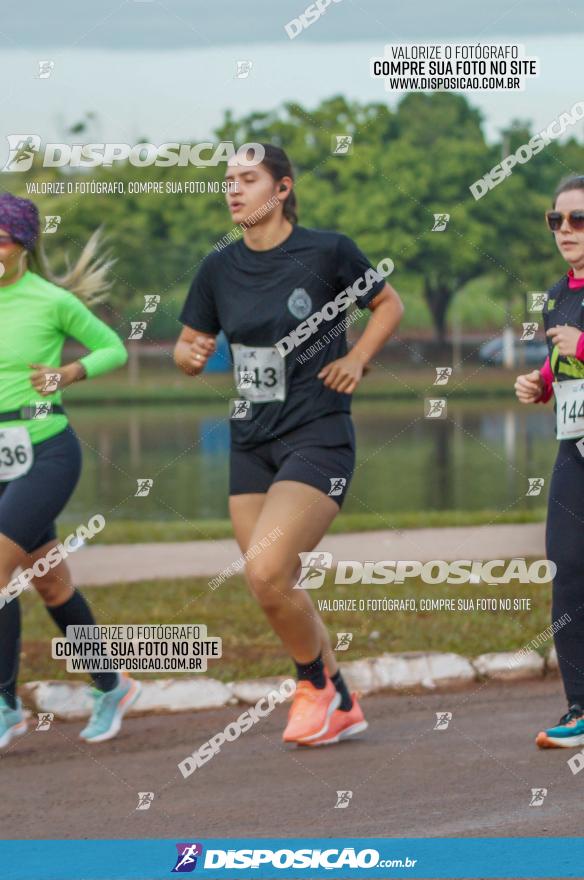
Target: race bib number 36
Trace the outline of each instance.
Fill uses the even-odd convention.
[[[28,431],[23,427],[12,427],[0,431],[0,482],[10,481],[27,473],[31,468],[33,461],[33,449]]]
[[[275,347],[250,347],[239,344],[231,344],[234,366],[235,382],[239,394],[245,399],[258,403],[265,403],[275,401],[284,401],[286,397],[285,362]]]
[[[557,439],[572,439],[584,437],[584,381],[577,379],[560,382],[555,382],[553,386],[557,405],[556,417]]]

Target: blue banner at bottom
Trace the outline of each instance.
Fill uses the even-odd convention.
[[[459,878],[563,878],[583,876],[584,842],[583,838],[489,838],[455,839],[448,838],[408,839],[399,838],[339,839],[260,838],[183,840],[28,840],[0,842],[0,877],[5,880],[155,880],[190,874],[194,878],[243,879],[251,878],[313,880],[317,878]]]

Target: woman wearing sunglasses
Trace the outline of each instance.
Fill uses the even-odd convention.
[[[207,256],[193,282],[180,317],[183,327],[175,351],[176,364],[188,374],[199,375],[213,352],[217,333],[223,329],[231,346],[238,397],[231,415],[230,514],[236,539],[247,559],[245,571],[248,585],[296,667],[298,684],[283,738],[287,742],[313,746],[331,744],[368,727],[355,695],[350,694],[339,670],[326,630],[306,590],[294,586],[309,583],[308,560],[302,577],[299,554],[310,554],[322,539],[344,500],[354,470],[355,442],[350,412],[351,398],[369,362],[396,329],[402,314],[401,299],[349,238],[338,233],[308,229],[297,224],[293,171],[284,150],[264,144],[265,156],[259,165],[245,165],[241,156],[230,162],[225,176],[232,189],[227,198],[232,220],[243,229],[243,238]],[[373,313],[360,339],[348,352],[345,331],[346,307],[355,300]]]
[[[118,335],[94,315],[81,300],[94,301],[108,288],[107,275],[111,263],[97,256],[99,232],[93,234],[76,263],[61,279],[54,276],[49,268],[39,236],[39,213],[33,202],[3,193],[0,199],[0,587],[11,586],[0,593],[0,748],[6,747],[14,737],[27,732],[21,702],[16,693],[20,649],[21,623],[18,581],[10,582],[17,567],[35,571],[32,581],[52,618],[63,633],[69,625],[91,625],[96,622],[84,597],[72,585],[70,571],[59,549],[54,522],[73,492],[81,471],[81,448],[61,404],[61,390],[76,382],[105,373],[126,363],[126,351]],[[94,673],[94,712],[80,736],[89,743],[109,739],[118,732],[123,714],[138,695],[138,683],[111,673]],[[68,336],[78,340],[91,352],[77,361],[61,365],[62,344]]]
[[[568,707],[558,724],[539,733],[535,741],[540,748],[577,747],[584,745],[584,566],[582,553],[584,545],[584,452],[578,442],[584,435],[584,176],[573,176],[562,180],[555,193],[553,210],[546,212],[546,220],[561,254],[571,268],[548,292],[543,312],[549,355],[542,369],[518,377],[515,386],[517,398],[523,403],[546,402],[555,394],[556,435],[560,442],[550,486],[546,534],[547,556],[558,567],[553,586],[552,620],[565,623],[553,634]]]

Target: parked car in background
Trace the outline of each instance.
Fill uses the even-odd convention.
[[[545,341],[538,340],[521,341],[517,338],[513,338],[513,351],[515,364],[522,364],[540,366],[544,363],[548,353]],[[482,363],[502,366],[504,362],[503,356],[504,344],[503,336],[499,336],[482,344],[479,349],[479,358]]]

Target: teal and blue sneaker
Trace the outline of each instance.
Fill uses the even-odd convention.
[[[123,715],[135,702],[141,690],[140,682],[121,675],[119,683],[113,690],[105,692],[92,688],[92,695],[94,699],[94,707],[89,721],[85,728],[78,735],[87,742],[95,743],[111,739],[116,736],[120,729]]]
[[[536,744],[541,748],[570,748],[584,746],[584,709],[578,704],[574,704],[569,707],[568,711],[560,720],[557,726],[548,729],[539,733],[536,738]]]
[[[17,705],[15,709],[11,708],[2,696],[0,696],[0,748],[5,748],[10,742],[15,737],[25,734],[27,730],[27,723],[23,715],[21,699],[17,698]]]

